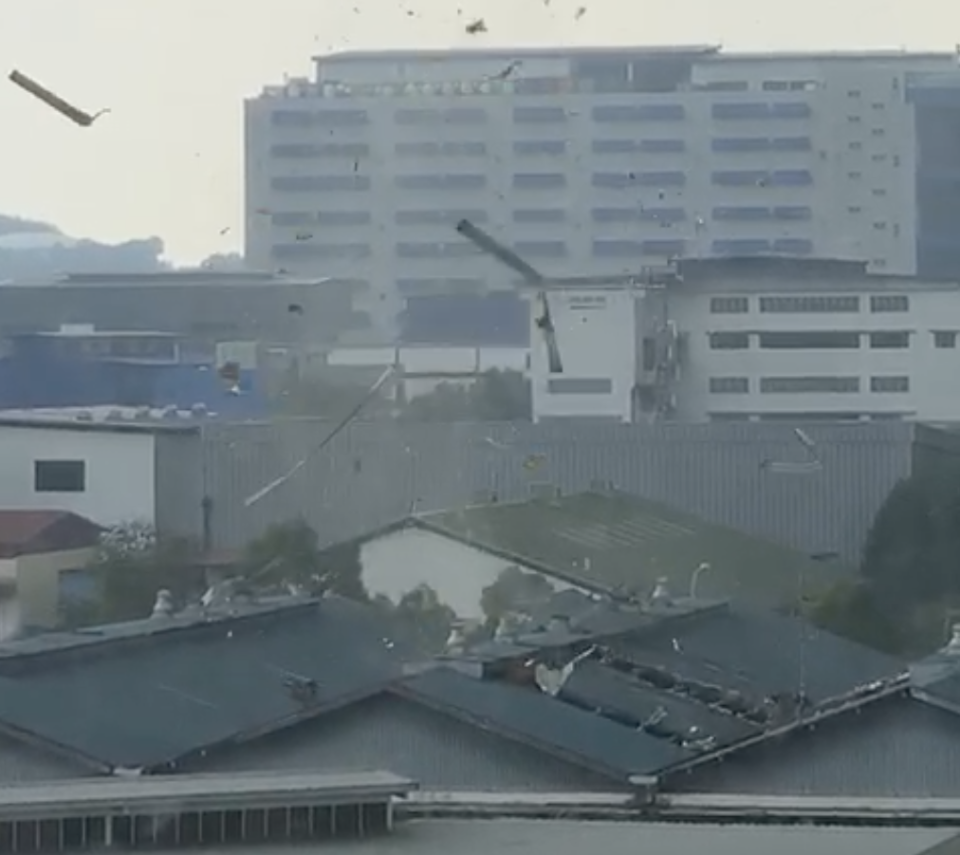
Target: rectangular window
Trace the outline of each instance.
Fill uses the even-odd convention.
[[[465,209],[443,210],[434,209],[420,210],[411,209],[397,211],[394,215],[394,224],[407,226],[414,225],[438,225],[455,224],[464,218],[476,223],[487,222],[488,216],[486,211]]]
[[[594,107],[592,111],[592,117],[595,122],[610,123],[627,123],[647,121],[676,121],[684,119],[685,115],[684,106],[679,104],[647,104],[643,105],[605,105]]]
[[[404,157],[478,157],[485,156],[487,152],[487,144],[481,141],[471,142],[467,141],[439,142],[421,141],[423,142],[401,142],[395,144],[394,151],[397,156]]]
[[[796,349],[800,350],[841,349],[856,349],[860,347],[860,333],[854,332],[809,331],[805,332],[772,332],[759,334],[759,346],[763,349]]]
[[[77,493],[85,491],[85,461],[79,460],[37,460],[34,464],[34,491],[40,493]]]
[[[561,156],[566,153],[567,143],[562,140],[521,140],[513,143],[513,150],[515,155],[522,156]]]
[[[369,176],[353,175],[304,176],[289,176],[275,177],[271,179],[271,189],[280,192],[314,192],[323,191],[346,192],[368,191],[371,185]]]
[[[356,158],[369,156],[370,150],[369,145],[362,143],[326,143],[322,144],[281,144],[271,145],[270,154],[274,158],[295,159],[319,158],[328,157],[341,157]]]
[[[905,376],[876,376],[870,378],[870,391],[876,393],[906,393],[910,391],[909,377]]]
[[[765,137],[718,137],[711,140],[711,150],[718,153],[753,153],[767,151],[771,145],[770,140]]]
[[[909,297],[906,295],[876,295],[870,297],[870,309],[872,313],[909,312]]]
[[[909,343],[910,336],[909,332],[903,331],[882,331],[870,333],[870,347],[873,349],[904,349],[909,348]]]
[[[608,378],[553,378],[548,380],[547,388],[550,394],[574,394],[578,395],[607,394],[612,393],[612,380]]]
[[[634,240],[601,239],[593,241],[592,248],[593,257],[618,258],[628,258],[639,257],[644,254],[643,242]]]
[[[709,380],[709,392],[712,394],[749,394],[749,379],[745,377],[711,377]]]
[[[744,314],[749,312],[749,297],[734,296],[736,297],[713,297],[710,301],[710,312],[713,314]]]
[[[514,222],[526,224],[555,224],[564,222],[566,218],[566,209],[561,208],[551,209],[552,208],[540,209],[535,208],[531,209],[520,209],[512,211],[512,218]]]
[[[771,212],[768,207],[758,206],[726,206],[714,208],[712,212],[713,219],[720,221],[728,221],[751,222],[767,220],[771,218]]]
[[[486,186],[486,176],[481,174],[414,174],[412,175],[399,175],[394,178],[394,183],[397,188],[403,190],[474,190],[481,189]]]
[[[771,245],[769,240],[761,238],[744,238],[742,239],[734,239],[714,240],[711,245],[714,252],[720,255],[731,256],[744,256],[761,254],[769,251]]]
[[[515,189],[557,189],[565,187],[567,179],[565,173],[518,173],[513,176],[512,184]]]
[[[552,241],[546,240],[542,241],[530,240],[528,241],[519,241],[515,242],[514,247],[515,251],[522,257],[537,258],[559,258],[565,256],[567,252],[566,244],[562,241]]]
[[[780,238],[773,241],[772,248],[775,253],[796,256],[810,255],[813,251],[813,241],[808,239],[798,238]]]
[[[564,122],[567,117],[566,109],[559,106],[523,106],[513,108],[513,122],[519,124],[543,124]]]
[[[739,187],[754,186],[763,186],[767,179],[768,175],[767,171],[763,170],[724,170],[713,172],[711,178],[714,185],[721,186],[735,186]]]
[[[799,377],[769,377],[761,378],[760,387],[761,393],[768,394],[853,393],[859,392],[859,377],[851,376],[801,376]]]
[[[276,244],[270,249],[273,257],[279,260],[331,259],[361,259],[370,257],[372,253],[371,248],[368,244],[360,243],[328,243],[299,242]]]
[[[860,311],[859,297],[855,296],[786,296],[782,297],[760,297],[760,313],[855,313]]]
[[[715,350],[737,350],[748,349],[750,344],[750,337],[748,333],[734,332],[715,332],[709,334],[709,341],[710,349]]]
[[[952,349],[956,348],[957,342],[957,333],[954,331],[935,331],[933,334],[935,348],[940,349]]]
[[[463,258],[478,254],[479,250],[471,243],[465,241],[456,243],[430,242],[401,242],[396,244],[395,250],[397,257],[413,259],[436,259]]]

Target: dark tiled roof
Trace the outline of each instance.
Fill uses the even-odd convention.
[[[102,531],[101,527],[89,520],[71,512],[51,510],[17,510],[0,510],[0,558],[11,558],[21,555],[83,548],[96,544]]]
[[[674,675],[682,680],[739,692],[756,702],[779,693],[803,693],[814,705],[836,698],[876,681],[891,679],[903,673],[906,667],[899,660],[823,631],[796,617],[735,606],[709,610],[675,621],[663,621],[648,631],[610,642],[610,646],[630,660]]]
[[[605,718],[564,703],[533,688],[526,688],[501,682],[475,679],[448,668],[435,668],[403,681],[395,690],[402,695],[518,741],[598,772],[623,779],[636,775],[647,775],[686,759],[690,754],[681,748],[641,732],[632,731]]]
[[[756,794],[767,796],[787,796],[885,798],[960,798],[960,717],[912,698],[904,691],[875,700],[860,707],[819,721],[815,728],[799,727],[782,737],[745,746],[715,762],[708,760],[696,768],[666,778],[663,786],[697,793]]]
[[[561,691],[560,696],[590,710],[598,709],[632,727],[638,727],[648,723],[666,738],[678,739],[693,743],[704,740],[704,749],[723,746],[760,733],[760,726],[745,719],[704,704],[645,685],[612,668],[588,660],[577,667]]]
[[[147,767],[165,764],[218,743],[256,736],[375,692],[400,674],[402,651],[386,637],[381,617],[365,607],[336,597],[257,612],[248,617],[180,625],[170,631],[146,635],[143,624],[163,624],[164,618],[107,630],[102,638],[88,637],[86,643],[70,645],[68,639],[24,642],[5,657],[0,695],[0,723],[107,767]],[[315,681],[315,693],[299,700],[290,682]],[[26,667],[16,667],[26,657]]]
[[[428,514],[417,519],[419,525],[503,555],[562,578],[608,590],[622,586],[649,594],[659,577],[667,578],[675,594],[687,594],[695,568],[707,561],[711,568],[698,576],[698,597],[735,598],[773,606],[795,598],[800,589],[817,590],[834,583],[844,570],[817,562],[795,550],[699,519],[655,502],[628,496],[584,493],[551,500],[539,499],[517,504],[492,504],[453,511]]]

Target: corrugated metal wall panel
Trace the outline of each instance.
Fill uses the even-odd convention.
[[[287,483],[249,509],[242,500],[290,468],[323,438],[332,425],[308,419],[272,424],[212,425],[204,428],[205,475],[214,504],[214,540],[222,546],[237,546],[272,522],[302,515],[317,529],[324,544],[357,535],[411,513],[467,505],[479,490],[493,490],[502,501],[526,499],[532,483],[549,481],[565,492],[585,491],[597,479],[613,482],[619,489],[676,506],[705,518],[814,552],[835,551],[854,561],[873,515],[895,482],[910,472],[912,427],[904,422],[809,426],[824,464],[821,472],[807,475],[773,475],[760,469],[763,460],[803,461],[806,454],[789,426],[764,424],[707,425],[451,424],[356,423],[338,436],[327,449]],[[531,471],[523,463],[536,455],[543,455],[543,464]]]

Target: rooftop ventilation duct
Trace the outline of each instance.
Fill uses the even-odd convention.
[[[666,577],[660,577],[657,581],[653,592],[651,596],[651,602],[656,605],[672,605],[672,597],[667,584],[668,581]]]
[[[157,593],[155,602],[152,612],[152,617],[168,617],[174,615],[174,606],[171,592],[167,589],[160,589]]]

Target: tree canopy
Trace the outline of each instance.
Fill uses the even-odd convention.
[[[196,545],[184,539],[159,539],[151,526],[135,523],[115,527],[105,534],[94,557],[86,568],[93,577],[94,596],[88,601],[65,604],[62,621],[70,627],[144,618],[151,614],[159,590],[170,590],[175,605],[182,606],[201,595],[208,583],[203,570],[204,560]],[[295,589],[318,596],[328,592],[366,602],[369,598],[364,586],[358,545],[346,544],[323,550],[318,548],[317,535],[304,520],[295,520],[271,526],[247,545],[239,560],[238,574],[252,590]]]
[[[821,626],[883,650],[918,656],[944,643],[950,621],[960,613],[960,479],[954,466],[936,471],[923,470],[899,482],[892,490],[874,518],[864,546],[860,581],[837,586],[811,607],[810,614]]]
[[[92,599],[64,605],[64,622],[70,625],[87,625],[145,618],[150,615],[159,590],[168,589],[176,601],[184,602],[190,595],[202,593],[203,581],[192,559],[195,555],[193,545],[185,539],[160,539],[150,525],[135,522],[114,527],[104,534],[93,558],[86,568],[92,576],[94,595]]]
[[[484,373],[474,383],[463,385],[442,382],[431,393],[411,399],[404,414],[409,419],[420,421],[529,421],[531,417],[530,383],[520,372],[493,369]]]
[[[526,572],[515,566],[510,566],[501,571],[496,580],[481,591],[481,607],[489,625],[496,624],[509,612],[525,611],[549,598],[556,590],[546,577],[538,573]]]
[[[241,560],[241,573],[252,587],[294,587],[314,595],[332,593],[366,602],[369,597],[362,580],[362,570],[358,544],[346,544],[323,550],[319,550],[317,534],[303,519],[270,525],[263,534],[248,543]]]

